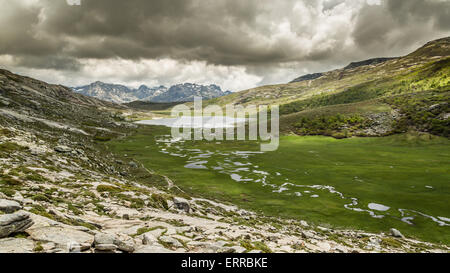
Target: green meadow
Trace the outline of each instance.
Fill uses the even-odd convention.
[[[375,232],[388,232],[390,228],[398,228],[405,236],[446,244],[450,244],[450,143],[448,139],[422,134],[406,134],[375,138],[359,138],[337,139],[320,136],[281,136],[279,149],[275,152],[259,153],[259,143],[255,141],[201,141],[169,142],[170,129],[159,126],[142,126],[129,137],[108,142],[108,147],[114,152],[138,161],[156,173],[168,176],[184,191],[194,195],[232,203],[244,208],[259,212],[265,215],[305,220],[317,225],[334,228],[352,228]],[[373,204],[384,205],[382,210],[373,209]]]

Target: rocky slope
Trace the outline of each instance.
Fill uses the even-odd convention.
[[[68,88],[48,84],[1,70],[0,75],[0,253],[47,252],[132,252],[136,253],[191,252],[380,252],[448,252],[448,246],[441,246],[403,237],[399,231],[391,230],[389,234],[373,234],[351,230],[335,230],[289,219],[268,218],[250,211],[245,211],[231,204],[225,204],[188,195],[178,188],[170,179],[145,168],[130,156],[118,156],[108,151],[103,141],[130,133],[135,126],[127,121],[120,113],[134,110],[71,92]]]
[[[207,86],[188,83],[175,85],[169,88],[164,86],[154,87],[147,87],[146,85],[142,85],[138,88],[134,89],[121,85],[104,83],[99,81],[89,85],[73,88],[74,91],[81,94],[99,99],[116,103],[127,103],[135,101],[147,101],[163,103],[176,102],[182,102],[193,101],[195,96],[199,96],[205,99],[217,98],[218,97],[230,94],[232,92],[223,92],[219,86],[215,85],[209,85]]]

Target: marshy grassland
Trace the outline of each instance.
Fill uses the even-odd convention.
[[[286,135],[281,137],[279,149],[275,152],[259,153],[259,143],[255,141],[188,141],[184,142],[170,141],[170,128],[158,126],[141,126],[135,133],[124,139],[110,141],[107,144],[113,152],[137,161],[156,173],[168,176],[184,191],[190,194],[232,203],[268,216],[302,219],[327,227],[358,229],[373,232],[386,232],[393,227],[402,231],[406,236],[449,245],[450,239],[449,227],[450,165],[449,139],[422,133],[411,133],[380,137],[336,139],[324,136],[308,136]]]

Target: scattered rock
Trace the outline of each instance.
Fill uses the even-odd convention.
[[[32,219],[31,220],[29,215],[23,212],[19,212],[12,214],[0,215],[0,238],[3,238],[9,236],[9,235],[14,233],[23,232],[34,224],[33,220]]]
[[[232,248],[234,249],[235,253],[243,253],[247,251],[248,250],[243,247],[239,246],[233,246]]]
[[[177,248],[182,248],[183,246],[179,241],[171,237],[167,236],[162,236],[158,239],[163,243],[169,246],[171,246]]]
[[[54,149],[56,152],[63,153],[69,153],[73,151],[72,148],[62,145],[59,145],[54,148]]]
[[[302,233],[301,233],[303,238],[306,239],[311,239],[315,237],[315,236],[312,232],[308,231],[302,231]]]
[[[132,161],[130,161],[129,164],[130,167],[133,168],[138,168],[138,164]]]
[[[136,249],[137,250],[133,253],[169,253],[174,253],[174,251],[169,250],[161,246],[154,245],[152,246],[146,245]]]
[[[318,242],[317,245],[321,250],[321,251],[325,252],[329,252],[331,249],[331,247],[329,243],[325,242]]]
[[[403,234],[398,230],[394,228],[391,228],[390,230],[390,234],[394,237],[404,238]]]
[[[232,247],[224,247],[219,249],[218,248],[217,253],[235,253],[236,251],[236,249]]]
[[[117,246],[113,244],[96,244],[95,247],[96,250],[106,252],[114,252],[117,248]]]
[[[129,214],[123,214],[122,219],[126,220],[130,220],[130,218]]]
[[[190,209],[190,205],[188,201],[186,199],[178,197],[174,197],[173,200],[174,203],[178,210],[183,210],[187,213],[189,213]]]
[[[149,232],[150,233],[147,233],[143,234],[142,244],[143,243],[145,245],[152,245],[156,243],[158,241],[154,235]]]
[[[116,245],[118,249],[124,252],[131,253],[135,251],[135,248],[133,244],[131,243],[125,242],[117,239],[115,240],[114,241],[114,245]]]
[[[21,209],[21,205],[18,202],[4,199],[0,199],[0,211],[4,212],[5,213],[13,213]]]

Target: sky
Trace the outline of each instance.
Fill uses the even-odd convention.
[[[72,86],[84,85],[98,80],[135,87],[144,84],[149,86],[170,85],[188,82],[202,84],[218,84],[225,90],[238,91],[263,85],[289,82],[299,76],[310,73],[327,71],[345,66],[351,62],[376,57],[402,56],[409,53],[431,40],[450,36],[450,0],[214,0],[0,0],[0,67],[48,82]]]

